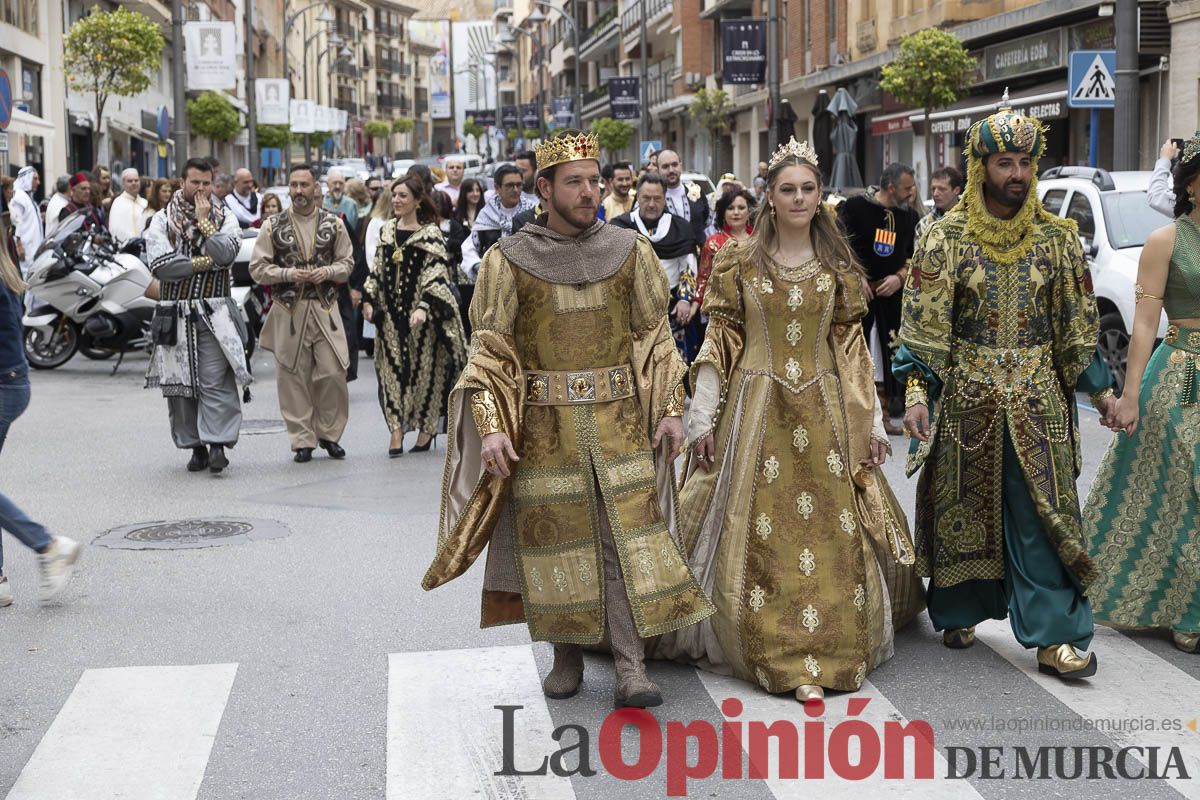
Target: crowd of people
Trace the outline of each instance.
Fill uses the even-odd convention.
[[[968,132],[965,175],[950,165],[931,174],[932,213],[920,206],[911,167],[887,165],[877,186],[844,201],[828,192],[815,150],[793,140],[778,149],[747,185],[726,174],[709,196],[685,179],[680,154],[664,149],[645,165],[601,164],[595,135],[568,130],[498,167],[491,189],[448,157],[443,173],[417,163],[395,181],[327,175],[324,195],[314,166],[290,166],[286,211],[242,169],[225,179],[209,160],[189,160],[178,188],[149,186],[127,171],[117,197],[96,196],[100,175],[70,177],[58,216],[91,214],[117,238],[143,235],[159,301],[147,384],[164,391],[175,445],[191,452],[188,470],[223,472],[241,425],[238,386],[250,382],[228,278],[241,228],[259,228],[249,272],[272,293],[261,344],[275,355],[279,403],[295,462],[309,462],[318,448],[340,460],[360,336],[371,331],[380,410],[389,431],[388,456],[430,450],[443,431],[448,438],[436,557],[422,583],[429,590],[464,573],[487,545],[482,624],[526,622],[533,638],[553,643],[554,664],[542,687],[549,697],[570,697],[583,682],[582,646],[605,643],[614,654],[617,705],[651,707],[663,699],[643,667],[646,656],[680,660],[809,700],[860,688],[870,671],[892,656],[894,633],[925,609],[949,649],[970,648],[979,621],[1006,618],[1042,672],[1070,681],[1091,677],[1099,666],[1090,646],[1095,622],[1170,630],[1181,651],[1200,651],[1200,569],[1193,548],[1199,499],[1192,481],[1200,357],[1200,208],[1200,133],[1174,156],[1171,222],[1152,236],[1142,257],[1126,389],[1118,401],[1097,346],[1100,325],[1088,267],[1074,223],[1045,211],[1034,188],[1046,127],[1004,106]],[[27,402],[28,382],[19,342],[20,262],[34,238],[24,201],[11,203],[18,249],[4,256],[0,392],[0,436]],[[49,536],[0,495],[0,524],[42,554],[46,594],[59,590],[79,553],[73,542]],[[1085,504],[1076,493],[1080,435],[1074,393],[1088,392],[1103,424],[1118,432]],[[880,470],[900,433],[909,437],[908,474],[919,474],[913,527]],[[1163,348],[1153,349],[1162,309],[1172,322]],[[16,176],[26,195],[37,175]]]

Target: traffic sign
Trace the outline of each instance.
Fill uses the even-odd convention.
[[[1071,51],[1069,60],[1068,103],[1070,107],[1081,108],[1114,108],[1116,98],[1116,88],[1114,76],[1116,71],[1116,51]]]
[[[170,121],[168,108],[164,105],[159,108],[156,120],[156,133],[160,141],[165,142],[169,137],[169,125]]]
[[[8,74],[5,70],[0,69],[0,130],[4,130],[8,127],[12,117],[13,102],[12,89]]]
[[[640,153],[640,163],[644,164],[649,161],[650,156],[662,150],[663,148],[661,140],[641,140],[639,151]]]

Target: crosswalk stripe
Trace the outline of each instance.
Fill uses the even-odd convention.
[[[889,797],[968,800],[981,797],[967,781],[946,779],[947,767],[943,753],[934,749],[934,780],[913,778],[913,745],[907,747],[904,780],[885,779],[882,762],[873,774],[863,780],[847,780],[836,774],[825,759],[824,777],[819,783],[819,796],[833,800],[885,794]],[[789,720],[802,732],[804,722],[812,720],[792,695],[771,695],[744,681],[698,670],[697,674],[719,709],[726,698],[735,698],[742,703],[743,711],[736,717],[725,717],[742,721],[743,750],[748,751],[749,721],[769,724],[781,720]],[[825,701],[825,712],[822,718],[827,746],[830,734],[839,723],[850,718],[866,721],[884,739],[884,722],[895,722],[904,725],[909,722],[873,683],[865,681],[857,693],[829,695]],[[814,782],[803,779],[779,778],[778,746],[773,741],[769,750],[771,766],[767,783],[777,800],[789,800],[812,797]],[[870,701],[863,711],[851,717],[848,706],[851,698]],[[857,750],[852,748],[850,762],[857,763]],[[800,775],[804,776],[804,760],[801,756]]]
[[[550,737],[553,730],[531,645],[390,654],[387,719],[387,800],[442,797],[449,798],[481,797],[497,800],[574,800],[575,794],[569,779],[549,773],[544,776],[494,776],[504,762],[502,715],[495,705],[519,705],[525,707],[516,714],[513,766],[530,771],[561,746]]]
[[[191,800],[197,796],[237,669],[237,664],[106,668],[85,670],[7,796],[7,800]]]
[[[1200,736],[1188,729],[1185,723],[1200,715],[1200,683],[1194,678],[1115,630],[1097,626],[1091,648],[1100,660],[1097,675],[1085,680],[1070,682],[1037,672],[1036,650],[1027,650],[1014,638],[1009,621],[982,622],[977,628],[977,638],[1018,669],[1039,686],[1086,720],[1122,723],[1153,720],[1158,730],[1098,729],[1099,733],[1110,738],[1118,747],[1135,746],[1164,748],[1158,760],[1159,769],[1165,766],[1167,749],[1178,746],[1190,776],[1200,775]],[[1200,781],[1170,780],[1169,785],[1186,797],[1200,800]],[[1163,720],[1179,720],[1179,730],[1161,730]]]

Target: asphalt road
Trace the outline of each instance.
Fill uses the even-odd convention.
[[[667,793],[665,759],[643,781],[623,781],[602,763],[598,738],[611,704],[612,664],[589,654],[584,692],[570,701],[542,701],[536,681],[550,666],[547,645],[530,646],[524,626],[478,629],[480,569],[430,594],[418,585],[434,550],[443,448],[390,461],[369,360],[352,389],[346,460],[293,464],[276,403],[270,357],[260,353],[254,366],[259,381],[244,415],[253,429],[231,453],[232,467],[219,477],[185,472],[186,455],[171,446],[164,400],[141,386],[145,358],[131,359],[113,376],[108,364],[76,359],[57,371],[35,374],[32,407],[13,427],[0,462],[2,491],[53,530],[87,543],[80,573],[57,606],[38,607],[34,558],[14,538],[4,537],[6,569],[18,601],[0,613],[0,793],[12,800],[155,798],[162,800],[452,798],[656,798]],[[969,651],[948,651],[923,617],[896,637],[896,656],[871,674],[864,718],[881,730],[887,720],[928,720],[938,742],[937,780],[758,780],[712,777],[688,782],[689,796],[730,798],[851,797],[1200,797],[1200,735],[1185,727],[1200,714],[1200,658],[1184,656],[1159,637],[1101,631],[1095,646],[1103,664],[1091,685],[1068,688],[1035,673],[1032,653],[1021,651],[1001,623],[981,630],[982,643]],[[1086,780],[1013,778],[1016,746],[1161,746],[1159,770],[1177,746],[1190,780]],[[742,721],[805,720],[798,703],[687,667],[654,663],[650,670],[668,698],[657,718],[720,725],[723,698],[742,699]],[[212,546],[183,549],[116,549],[105,533],[123,526],[211,517],[256,523],[267,538],[211,540]],[[577,730],[555,744],[549,728],[574,723],[587,731],[593,776],[565,779],[493,775],[502,767],[504,735],[499,704],[524,705],[514,720],[515,766],[526,770],[579,735]],[[966,780],[944,779],[954,747],[958,770],[984,747],[998,747],[1005,778],[983,778],[983,758]],[[1092,414],[1084,413],[1083,497],[1109,439]],[[1088,719],[1180,719],[1181,731],[1088,730]],[[912,508],[913,487],[896,459],[886,469],[906,508]],[[846,696],[831,699],[825,720],[829,732],[850,713]],[[625,758],[635,762],[634,736],[626,733]]]

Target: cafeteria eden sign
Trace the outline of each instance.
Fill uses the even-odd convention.
[[[1042,101],[1026,105],[1020,99],[1013,102],[1014,111],[1020,114],[1042,120],[1063,118],[1067,115],[1065,98],[1046,101]],[[933,135],[961,133],[967,131],[974,122],[987,116],[993,111],[989,108],[974,115],[965,115],[943,119],[934,120],[930,122],[930,130]]]
[[[982,62],[983,78],[988,81],[1012,78],[1048,70],[1066,68],[1066,50],[1063,39],[1065,32],[1062,28],[1035,34],[984,48]]]

